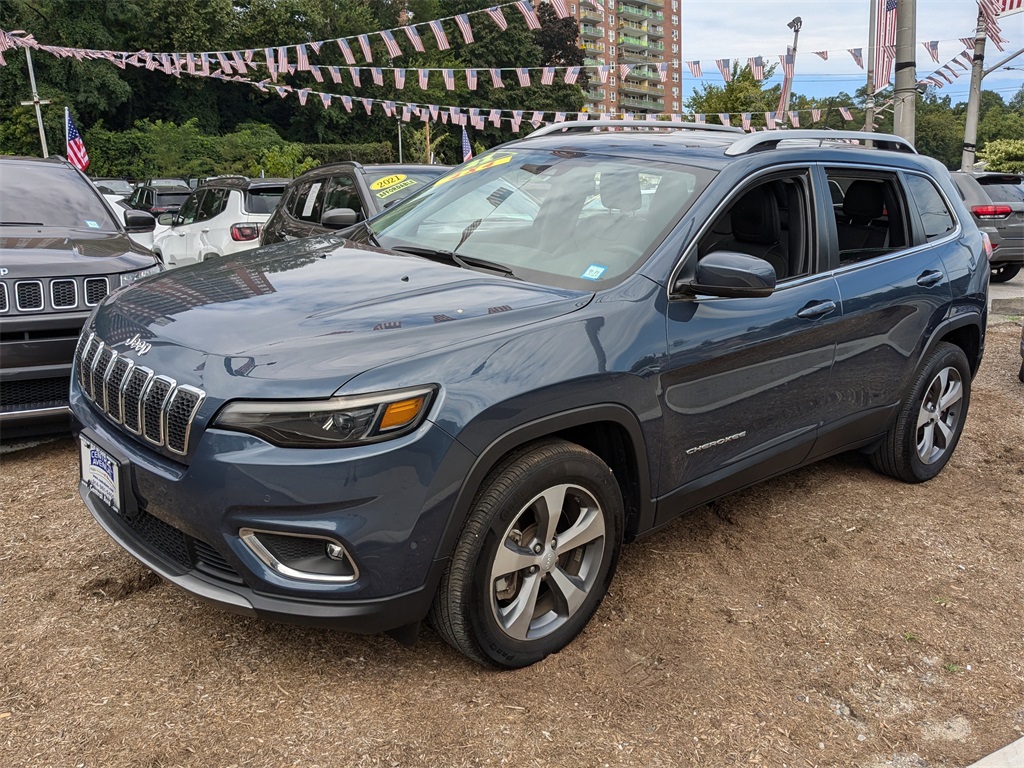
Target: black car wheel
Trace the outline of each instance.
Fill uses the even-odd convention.
[[[907,482],[923,482],[936,476],[949,460],[961,436],[970,401],[971,373],[966,356],[958,346],[943,342],[939,344],[922,365],[900,409],[897,419],[872,457],[875,469]]]
[[[1015,277],[1020,272],[1022,265],[1018,263],[1009,263],[1008,262],[991,265],[991,273],[990,278],[992,282],[1000,283],[1009,281]]]
[[[451,646],[483,664],[512,668],[528,666],[565,647],[580,633],[604,597],[616,566],[622,540],[624,513],[620,490],[610,469],[596,455],[577,445],[559,440],[538,444],[511,455],[498,466],[483,484],[441,583],[431,613],[431,624]]]

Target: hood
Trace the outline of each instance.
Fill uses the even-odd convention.
[[[155,263],[154,257],[147,251],[131,241],[125,233],[106,231],[37,227],[2,227],[0,231],[0,264],[6,271],[3,275],[8,278],[41,278],[96,274],[108,274],[144,268]]]
[[[104,302],[94,320],[97,334],[142,365],[204,389],[215,397],[326,397],[352,377],[377,366],[574,311],[592,299],[591,293],[540,286],[408,255],[362,247],[333,236],[295,242],[208,261],[145,279]],[[265,380],[275,381],[273,393],[268,395]],[[139,338],[132,350],[125,344],[137,334]]]

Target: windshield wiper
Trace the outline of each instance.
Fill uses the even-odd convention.
[[[0,221],[0,226],[44,226],[43,222],[19,221]]]
[[[416,246],[393,246],[392,250],[408,253],[439,261],[444,261],[455,264],[464,268],[477,267],[498,273],[504,276],[518,279],[511,268],[502,264],[476,257],[468,256],[441,249],[433,249]]]

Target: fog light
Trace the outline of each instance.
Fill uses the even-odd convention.
[[[326,552],[327,556],[335,560],[346,560],[346,552],[344,548],[338,544],[329,542],[326,546]]]

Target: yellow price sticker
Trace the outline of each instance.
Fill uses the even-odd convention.
[[[513,156],[512,154],[501,154],[492,153],[483,155],[468,162],[460,166],[452,172],[438,180],[436,184],[443,184],[470,174],[494,167],[506,164],[510,162]]]
[[[406,174],[394,174],[383,178],[382,178],[374,182],[370,185],[370,189],[374,191],[381,190],[399,183],[406,179]]]

